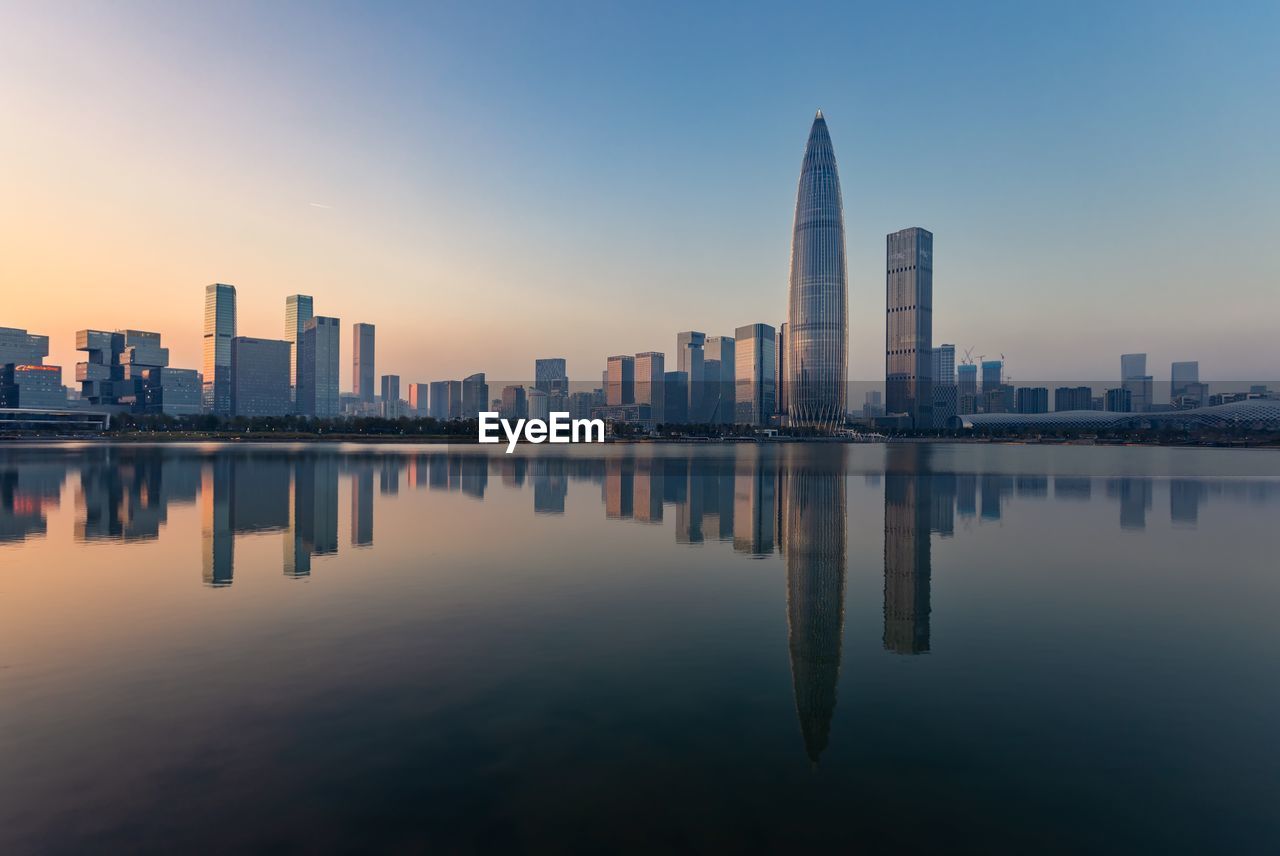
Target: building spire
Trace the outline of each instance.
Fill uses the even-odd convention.
[[[823,114],[820,108],[816,110],[815,120],[818,120],[823,119]]]

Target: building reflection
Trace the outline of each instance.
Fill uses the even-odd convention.
[[[924,444],[898,444],[887,447],[884,487],[884,569],[883,646],[886,650],[901,654],[919,654],[929,651],[930,645],[931,526],[936,515],[946,524],[949,518],[935,508],[934,476],[928,469],[931,446]],[[938,490],[938,499],[946,499],[946,493]]]
[[[22,466],[11,465],[0,468],[0,542],[19,542],[47,534],[47,512],[59,507],[62,487],[66,477],[65,467],[59,464],[29,463]]]

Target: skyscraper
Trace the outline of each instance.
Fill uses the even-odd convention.
[[[704,365],[705,359],[704,348],[706,337],[704,333],[696,331],[677,332],[676,359],[676,370],[686,375],[686,384],[688,395],[685,411],[686,420],[690,423],[702,423],[705,419],[703,412],[704,384]]]
[[[776,354],[775,329],[770,325],[758,323],[737,328],[735,336],[735,408],[734,423],[748,425],[768,425],[775,411],[775,365]]]
[[[565,358],[544,358],[535,360],[535,387],[549,394],[555,393],[568,394],[568,382]]]
[[[285,339],[291,344],[290,369],[291,401],[296,402],[297,385],[299,376],[298,359],[298,349],[305,323],[313,317],[313,298],[308,295],[297,294],[286,296],[285,319]]]
[[[400,375],[381,375],[380,382],[381,415],[385,418],[394,419],[402,415],[400,411]]]
[[[1171,363],[1171,401],[1176,404],[1186,397],[1198,398],[1199,386],[1199,366],[1198,361],[1185,361]]]
[[[663,352],[650,352],[636,353],[634,362],[635,382],[635,403],[649,405],[652,422],[656,426],[665,422],[665,356]]]
[[[704,410],[706,421],[713,424],[733,424],[735,416],[736,351],[734,338],[725,336],[707,336],[704,347],[704,377],[705,389]]]
[[[314,316],[304,324],[299,347],[299,367],[297,397],[297,413],[322,418],[333,418],[339,414],[340,321],[336,317]]]
[[[374,403],[377,393],[375,382],[375,325],[366,323],[355,323],[353,327],[353,391],[358,401],[364,404]]]
[[[231,340],[237,335],[236,290],[233,285],[216,283],[206,286],[205,295],[203,345],[203,406],[207,411],[216,415],[231,415]]]
[[[236,336],[231,341],[231,408],[233,415],[253,417],[260,416],[283,416],[290,412],[289,389],[289,368],[291,345],[287,340],[273,340]]]
[[[776,339],[775,368],[775,387],[776,413],[785,417],[788,410],[787,405],[786,392],[788,333],[788,324],[784,322],[778,327]]]
[[[911,418],[916,429],[932,427],[932,383],[933,365],[932,342],[932,234],[923,228],[914,227],[888,234],[886,242],[886,409],[889,414],[907,413]]]
[[[411,383],[408,387],[408,404],[411,416],[418,417],[427,417],[429,413],[429,386],[425,383]]]
[[[635,358],[627,355],[617,355],[608,357],[607,366],[607,404],[613,406],[635,403]]]
[[[461,409],[460,418],[469,419],[477,419],[479,413],[489,410],[490,401],[488,385],[486,381],[486,376],[484,372],[471,375],[463,379],[460,385],[461,399]]]
[[[843,421],[845,410],[848,344],[847,279],[842,201],[836,160],[826,123],[820,110],[815,115],[804,154],[798,187],[794,222],[789,291],[787,393],[791,424],[830,428]]]
[[[1152,391],[1153,381],[1146,371],[1147,354],[1143,353],[1121,354],[1121,388],[1128,390],[1130,397],[1130,412],[1147,412],[1152,404]]]

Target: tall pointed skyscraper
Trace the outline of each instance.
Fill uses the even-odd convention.
[[[787,374],[788,417],[792,425],[830,428],[842,423],[845,411],[848,342],[847,279],[842,200],[833,145],[821,110],[817,111],[804,153],[797,195],[790,269]]]

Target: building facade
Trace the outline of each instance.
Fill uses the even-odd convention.
[[[299,370],[297,396],[297,413],[320,418],[334,418],[340,414],[339,380],[340,352],[340,321],[336,317],[314,316],[304,324],[299,351]]]
[[[916,428],[931,427],[933,357],[932,336],[932,273],[933,235],[923,228],[911,227],[888,235],[886,241],[886,407],[888,414],[906,413]]]
[[[231,398],[231,341],[237,334],[236,288],[232,285],[216,283],[206,286],[204,312],[203,339],[203,403],[205,411],[217,415],[230,415],[232,411]]]
[[[353,358],[352,371],[353,391],[361,404],[371,405],[376,401],[377,391],[375,384],[375,325],[366,323],[355,323],[353,327]]]
[[[831,139],[823,114],[818,110],[811,128],[802,163],[795,210],[789,287],[787,392],[789,420],[792,424],[830,429],[843,422],[845,412],[848,351],[847,276],[842,200],[837,166]]]
[[[776,332],[771,325],[759,323],[740,327],[735,331],[735,408],[734,423],[757,426],[769,425],[776,410],[775,366],[776,354]]]
[[[616,355],[608,357],[606,373],[607,380],[606,399],[608,405],[617,406],[635,403],[635,358],[628,355]]]
[[[291,347],[287,340],[273,340],[236,336],[231,342],[232,412],[234,416],[257,417],[273,417],[287,415],[291,410],[289,398],[290,374],[289,370]]]
[[[297,294],[287,296],[285,304],[285,340],[290,342],[291,350],[290,367],[291,401],[296,401],[299,372],[298,365],[298,350],[304,326],[313,316],[313,298],[308,295]]]
[[[651,417],[655,425],[665,423],[665,355],[661,352],[651,352],[636,353],[634,360],[635,393],[634,398],[635,403],[649,405]]]
[[[403,415],[401,411],[400,386],[400,376],[387,374],[380,377],[380,412],[383,418],[394,419]]]
[[[705,354],[704,349],[706,337],[704,333],[696,331],[677,332],[676,355],[676,370],[686,375],[686,391],[688,396],[685,407],[685,423],[699,423],[705,421],[703,415]]]
[[[565,358],[543,358],[535,360],[535,387],[551,395],[557,393],[568,395],[568,383],[566,363]]]

